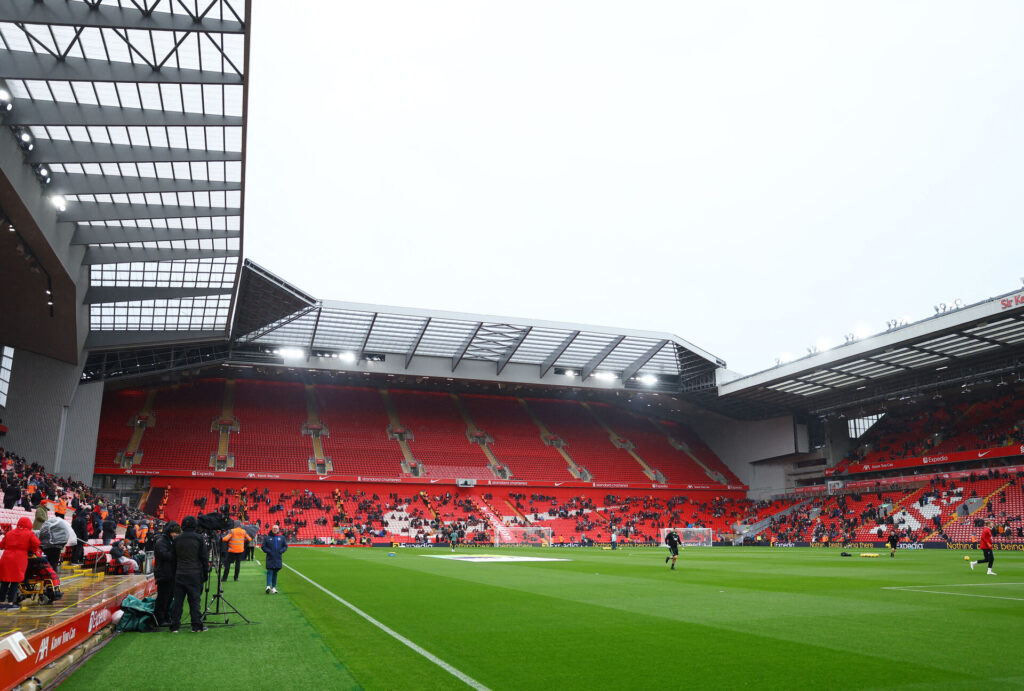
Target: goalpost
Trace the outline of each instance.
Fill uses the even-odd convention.
[[[659,530],[659,545],[666,546],[665,538],[668,533],[673,530],[678,534],[681,540],[681,546],[688,547],[704,546],[709,547],[713,545],[713,531],[709,528],[663,528]]]
[[[527,527],[503,527],[494,531],[494,546],[541,546],[548,547],[552,546],[552,536],[553,532],[551,526],[531,526]]]

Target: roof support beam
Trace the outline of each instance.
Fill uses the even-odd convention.
[[[153,262],[179,260],[194,260],[210,258],[219,258],[238,257],[240,253],[239,249],[229,250],[191,249],[128,248],[96,247],[89,247],[86,251],[82,265],[114,264],[140,262]]]
[[[241,214],[241,209],[226,207],[206,207],[163,204],[139,204],[96,202],[69,202],[65,211],[59,213],[58,218],[60,222],[71,222],[179,218],[237,216]]]
[[[582,381],[586,381],[594,371],[626,337],[620,335],[614,339],[589,361],[584,366],[582,372]]]
[[[307,351],[306,362],[309,363],[312,354],[320,319],[323,311],[322,304],[317,307],[317,312],[311,332],[309,343]]]
[[[622,373],[622,379],[624,383],[635,376],[637,372],[659,352],[669,342],[666,338],[658,342],[642,355],[627,366]]]
[[[34,148],[26,157],[27,163],[123,163],[146,162],[197,162],[242,161],[241,152],[124,145],[60,140],[43,140],[37,139]]]
[[[199,113],[83,104],[63,102],[17,99],[14,104],[14,109],[6,115],[6,124],[28,126],[151,126],[242,127],[243,117]]]
[[[454,372],[458,365],[482,327],[484,322],[477,322],[474,329],[462,343],[456,351],[452,359],[452,371]]]
[[[571,332],[545,359],[540,366],[539,377],[542,379],[561,356],[569,347],[576,338],[581,332],[577,330]]]
[[[72,245],[132,243],[168,241],[222,239],[241,238],[240,231],[220,229],[213,230],[111,226],[77,225],[71,240]]]
[[[86,291],[85,304],[91,304],[166,299],[176,299],[211,296],[221,296],[230,297],[233,289],[229,286],[224,288],[181,288],[159,287],[129,287],[91,287]]]
[[[187,32],[231,33],[242,34],[245,30],[243,22],[204,17],[201,21],[195,21],[190,14],[159,12],[144,13],[140,11],[107,4],[90,5],[85,3],[44,3],[33,0],[5,0],[0,6],[0,22],[59,25],[67,26]]]
[[[357,361],[363,359],[364,353],[368,342],[371,336],[378,314],[379,313],[374,312],[362,340],[359,348],[356,353]]]
[[[406,354],[404,366],[407,370],[423,337],[431,322],[431,318],[427,318],[419,330],[411,346]]]
[[[174,84],[180,83],[191,84],[243,85],[243,77],[234,72],[216,72],[208,70],[182,69],[171,67],[166,64],[157,70],[147,65],[84,58],[66,57],[59,61],[48,55],[22,51],[0,50],[0,78],[9,79],[48,81],[130,82]]]
[[[496,374],[500,375],[503,370],[506,366],[532,330],[529,326],[521,331],[519,335],[508,348],[505,353],[500,356],[497,362]]]
[[[243,184],[239,181],[216,181],[166,178],[93,174],[68,173],[54,173],[52,182],[47,189],[48,193],[64,195],[79,195],[128,194],[224,191],[240,191]]]

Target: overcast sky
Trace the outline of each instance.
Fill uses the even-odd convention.
[[[564,321],[673,332],[724,359],[743,374],[766,368],[783,352],[799,355],[823,336],[835,343],[858,327],[877,333],[891,317],[929,317],[935,303],[961,298],[969,303],[1021,288],[1024,206],[1024,12],[1023,2],[691,2],[509,1],[254,2],[252,18],[245,223],[245,255],[320,298]]]

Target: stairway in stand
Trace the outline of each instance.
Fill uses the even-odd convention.
[[[333,471],[333,465],[331,459],[325,456],[323,447],[322,438],[331,436],[329,430],[322,422],[320,418],[317,400],[313,385],[305,384],[305,391],[307,414],[307,419],[302,428],[302,435],[311,437],[313,450],[313,454],[309,459],[309,469],[321,475]]]
[[[231,432],[238,433],[240,428],[238,420],[234,417],[235,380],[226,380],[221,412],[219,416],[211,422],[211,431],[218,432],[218,447],[216,453],[210,455],[210,466],[216,470],[223,471],[234,467],[234,454],[229,451]]]
[[[666,483],[667,481],[662,473],[658,470],[653,468],[640,457],[631,441],[619,435],[598,415],[597,411],[586,402],[582,402],[581,404],[608,435],[609,439],[613,445],[627,452],[641,467],[645,476],[653,482]]]
[[[574,478],[584,481],[591,481],[592,477],[590,472],[584,467],[575,462],[565,447],[564,441],[557,435],[553,434],[545,424],[530,407],[524,398],[516,399],[539,430],[541,439],[545,445],[554,448],[565,461],[569,472]]]
[[[141,462],[143,454],[139,450],[146,429],[155,426],[156,422],[153,413],[153,406],[157,393],[157,388],[149,388],[147,392],[143,409],[131,420],[127,424],[133,428],[133,433],[125,450],[118,454],[117,463],[121,468],[128,469],[134,465]]]

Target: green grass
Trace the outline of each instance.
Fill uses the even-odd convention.
[[[1012,553],[997,553],[996,578],[969,570],[962,553],[947,550],[901,551],[895,559],[840,558],[838,549],[709,548],[684,550],[674,572],[664,564],[664,550],[644,549],[468,550],[464,552],[561,557],[572,561],[478,564],[427,558],[428,550],[399,550],[394,558],[381,549],[291,549],[285,563],[480,683],[492,689],[741,687],[760,688],[935,688],[1024,687],[1024,667],[1018,650],[1024,637],[1024,560]],[[267,598],[256,582],[263,573],[250,564],[236,605],[261,624],[193,634],[122,634],[71,679],[73,689],[106,681],[129,661],[164,654],[182,659],[211,655],[206,667],[190,673],[230,688],[327,683],[333,688],[408,689],[466,688],[464,684],[287,569],[280,573],[281,596]],[[883,588],[943,585],[947,594]],[[182,688],[187,680],[175,678],[165,688]]]

